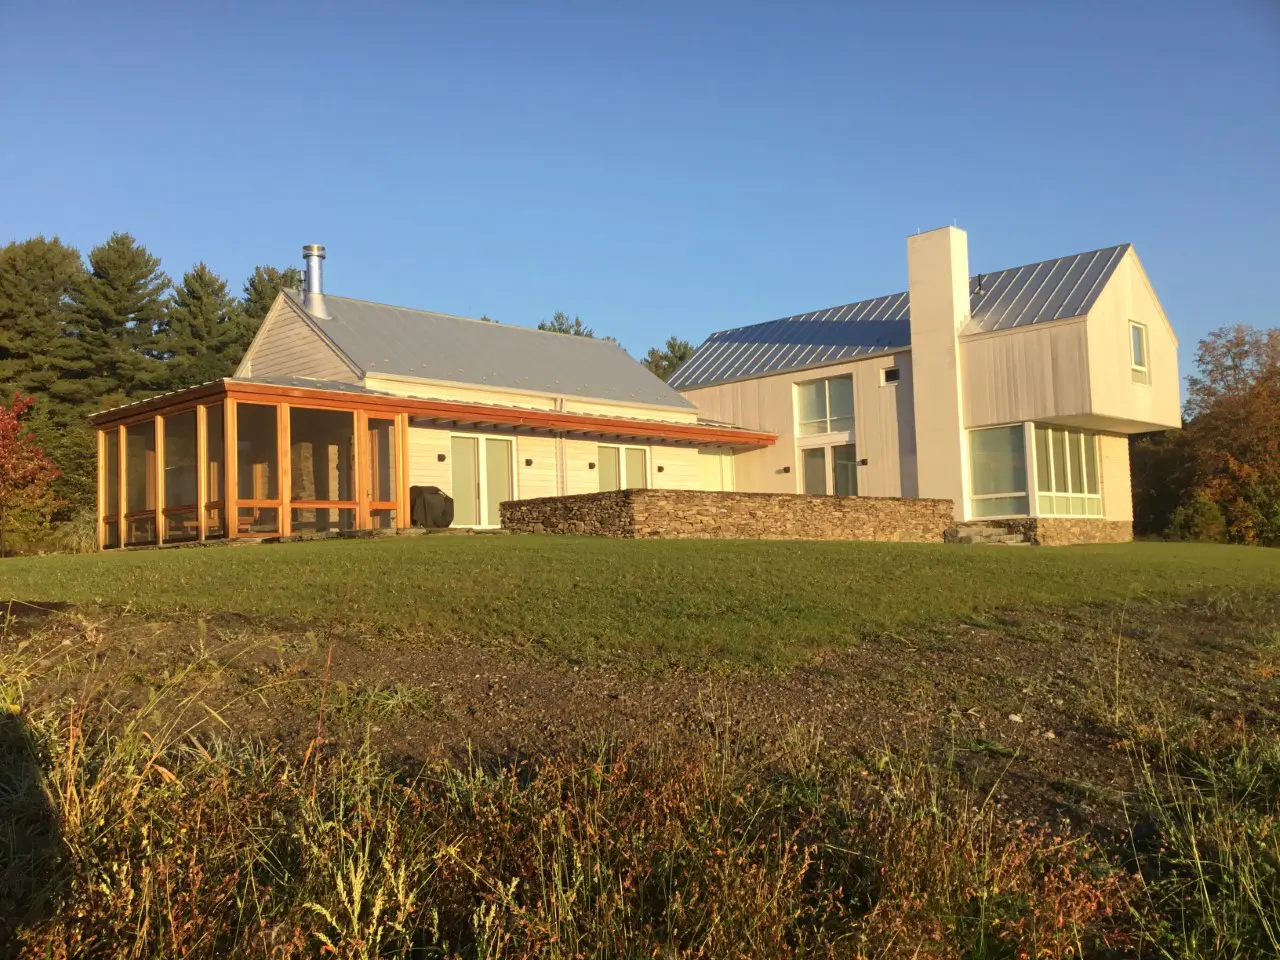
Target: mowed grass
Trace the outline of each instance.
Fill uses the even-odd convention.
[[[998,609],[1121,603],[1128,600],[1280,590],[1280,551],[1213,545],[1145,543],[1067,548],[1014,548],[870,543],[710,541],[640,541],[524,536],[406,538],[19,558],[0,561],[0,598],[120,607],[156,614],[232,614],[365,630],[541,644],[575,657],[603,651],[782,663],[814,647],[839,646],[862,636],[926,623],[975,617]]]

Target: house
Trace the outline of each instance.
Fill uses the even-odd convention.
[[[233,377],[98,413],[100,542],[106,548],[224,538],[262,538],[408,527],[410,487],[436,486],[453,496],[458,527],[496,527],[501,502],[629,489],[951,500],[956,521],[1052,517],[1131,530],[1127,435],[1179,425],[1176,340],[1132,247],[1121,246],[971,278],[964,231],[949,227],[908,239],[908,292],[714,334],[665,384],[613,343],[337,297],[322,290],[323,246],[305,246],[306,290],[280,294]]]

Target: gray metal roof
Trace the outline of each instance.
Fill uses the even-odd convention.
[[[688,389],[712,384],[827,365],[864,356],[904,349],[910,346],[909,296],[906,292],[713,333],[669,379],[675,389]],[[970,320],[961,335],[983,333],[1078,316],[1086,313],[1130,246],[1124,244],[970,278]]]
[[[331,318],[323,319],[310,315],[312,320],[364,374],[383,374],[488,387],[684,409],[693,405],[617,345],[607,340],[567,335],[351,299],[325,294],[325,305]],[[301,300],[290,290],[286,294],[301,308]]]

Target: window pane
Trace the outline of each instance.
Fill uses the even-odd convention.
[[[825,423],[827,416],[825,381],[808,382],[797,385],[799,409],[800,433],[804,435],[825,432],[826,428]]]
[[[116,516],[119,512],[119,431],[113,428],[106,432],[105,441],[104,464],[104,516]]]
[[[224,407],[220,404],[206,408],[206,452],[207,460],[206,497],[209,502],[221,501],[224,497],[223,480],[225,454]],[[211,532],[211,528],[207,525],[207,532]],[[221,534],[221,523],[219,523],[219,533]]]
[[[500,524],[500,503],[512,500],[512,444],[510,440],[486,438],[485,443],[486,511],[484,522],[489,525],[496,526]]]
[[[619,453],[617,448],[603,446],[598,448],[599,489],[603,492],[621,489],[620,478]]]
[[[1023,429],[1020,425],[1016,426],[970,431],[970,454],[972,469],[973,494],[1024,493],[1026,489],[1026,474]]]
[[[1084,444],[1084,457],[1086,492],[1090,494],[1099,494],[1099,489],[1097,455],[1097,436],[1092,434],[1084,434],[1083,438]]]
[[[1084,491],[1082,435],[1076,431],[1067,431],[1068,443],[1070,487],[1072,493],[1079,493]]]
[[[196,451],[196,412],[192,410],[164,419],[164,473],[165,479],[164,504],[165,508],[198,504],[198,469]],[[166,530],[166,540],[170,536]]]
[[[296,508],[291,511],[291,531],[296,534],[309,534],[338,532],[352,530],[355,526],[355,510],[351,508]]]
[[[274,534],[279,532],[279,510],[274,507],[265,508],[255,507],[239,507],[238,512],[238,532],[242,534]]]
[[[855,445],[851,444],[832,446],[833,492],[838,496],[857,496],[857,466]]]
[[[829,430],[853,430],[854,410],[854,400],[852,376],[843,376],[831,379],[827,381],[829,388],[829,417],[831,421]]]
[[[826,476],[825,449],[820,447],[807,449],[802,452],[803,486],[803,493],[813,495],[825,495],[827,491]]]
[[[1146,356],[1144,329],[1141,325],[1135,324],[1131,324],[1131,338],[1132,360],[1133,365],[1139,367],[1147,367]]]
[[[353,478],[354,466],[354,416],[351,412],[310,409],[291,407],[289,411],[290,421],[290,497],[295,500],[350,501],[355,499]]]
[[[368,433],[370,448],[370,489],[372,493],[372,500],[376,502],[392,502],[396,500],[397,480],[396,476],[395,439],[395,424],[393,420],[370,418],[368,422]]]
[[[1039,491],[1052,491],[1052,467],[1049,454],[1050,446],[1049,431],[1045,427],[1035,426],[1035,450],[1037,478],[1037,486]]]
[[[1028,497],[1024,495],[1010,497],[972,500],[972,512],[975,517],[1024,516],[1028,514]]]
[[[1067,448],[1065,431],[1060,430],[1051,430],[1051,443],[1053,458],[1052,489],[1059,494],[1068,491],[1067,478]]]
[[[278,500],[277,407],[258,404],[239,403],[236,407],[237,416],[238,498],[245,500]]]
[[[451,437],[452,493],[454,501],[454,525],[471,526],[479,524],[479,484],[478,441],[472,437]]]
[[[156,506],[155,493],[156,474],[155,451],[155,425],[153,420],[129,426],[126,433],[126,513],[133,513],[154,510]],[[154,525],[150,537],[154,540]],[[132,530],[129,542],[134,542]]]
[[[627,448],[625,452],[625,484],[627,488],[642,489],[647,487],[647,474],[646,451],[638,448]]]

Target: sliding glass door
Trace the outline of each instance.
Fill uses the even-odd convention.
[[[510,439],[489,437],[461,436],[451,437],[451,454],[455,526],[500,526],[500,503],[514,498],[513,465],[513,444]]]

